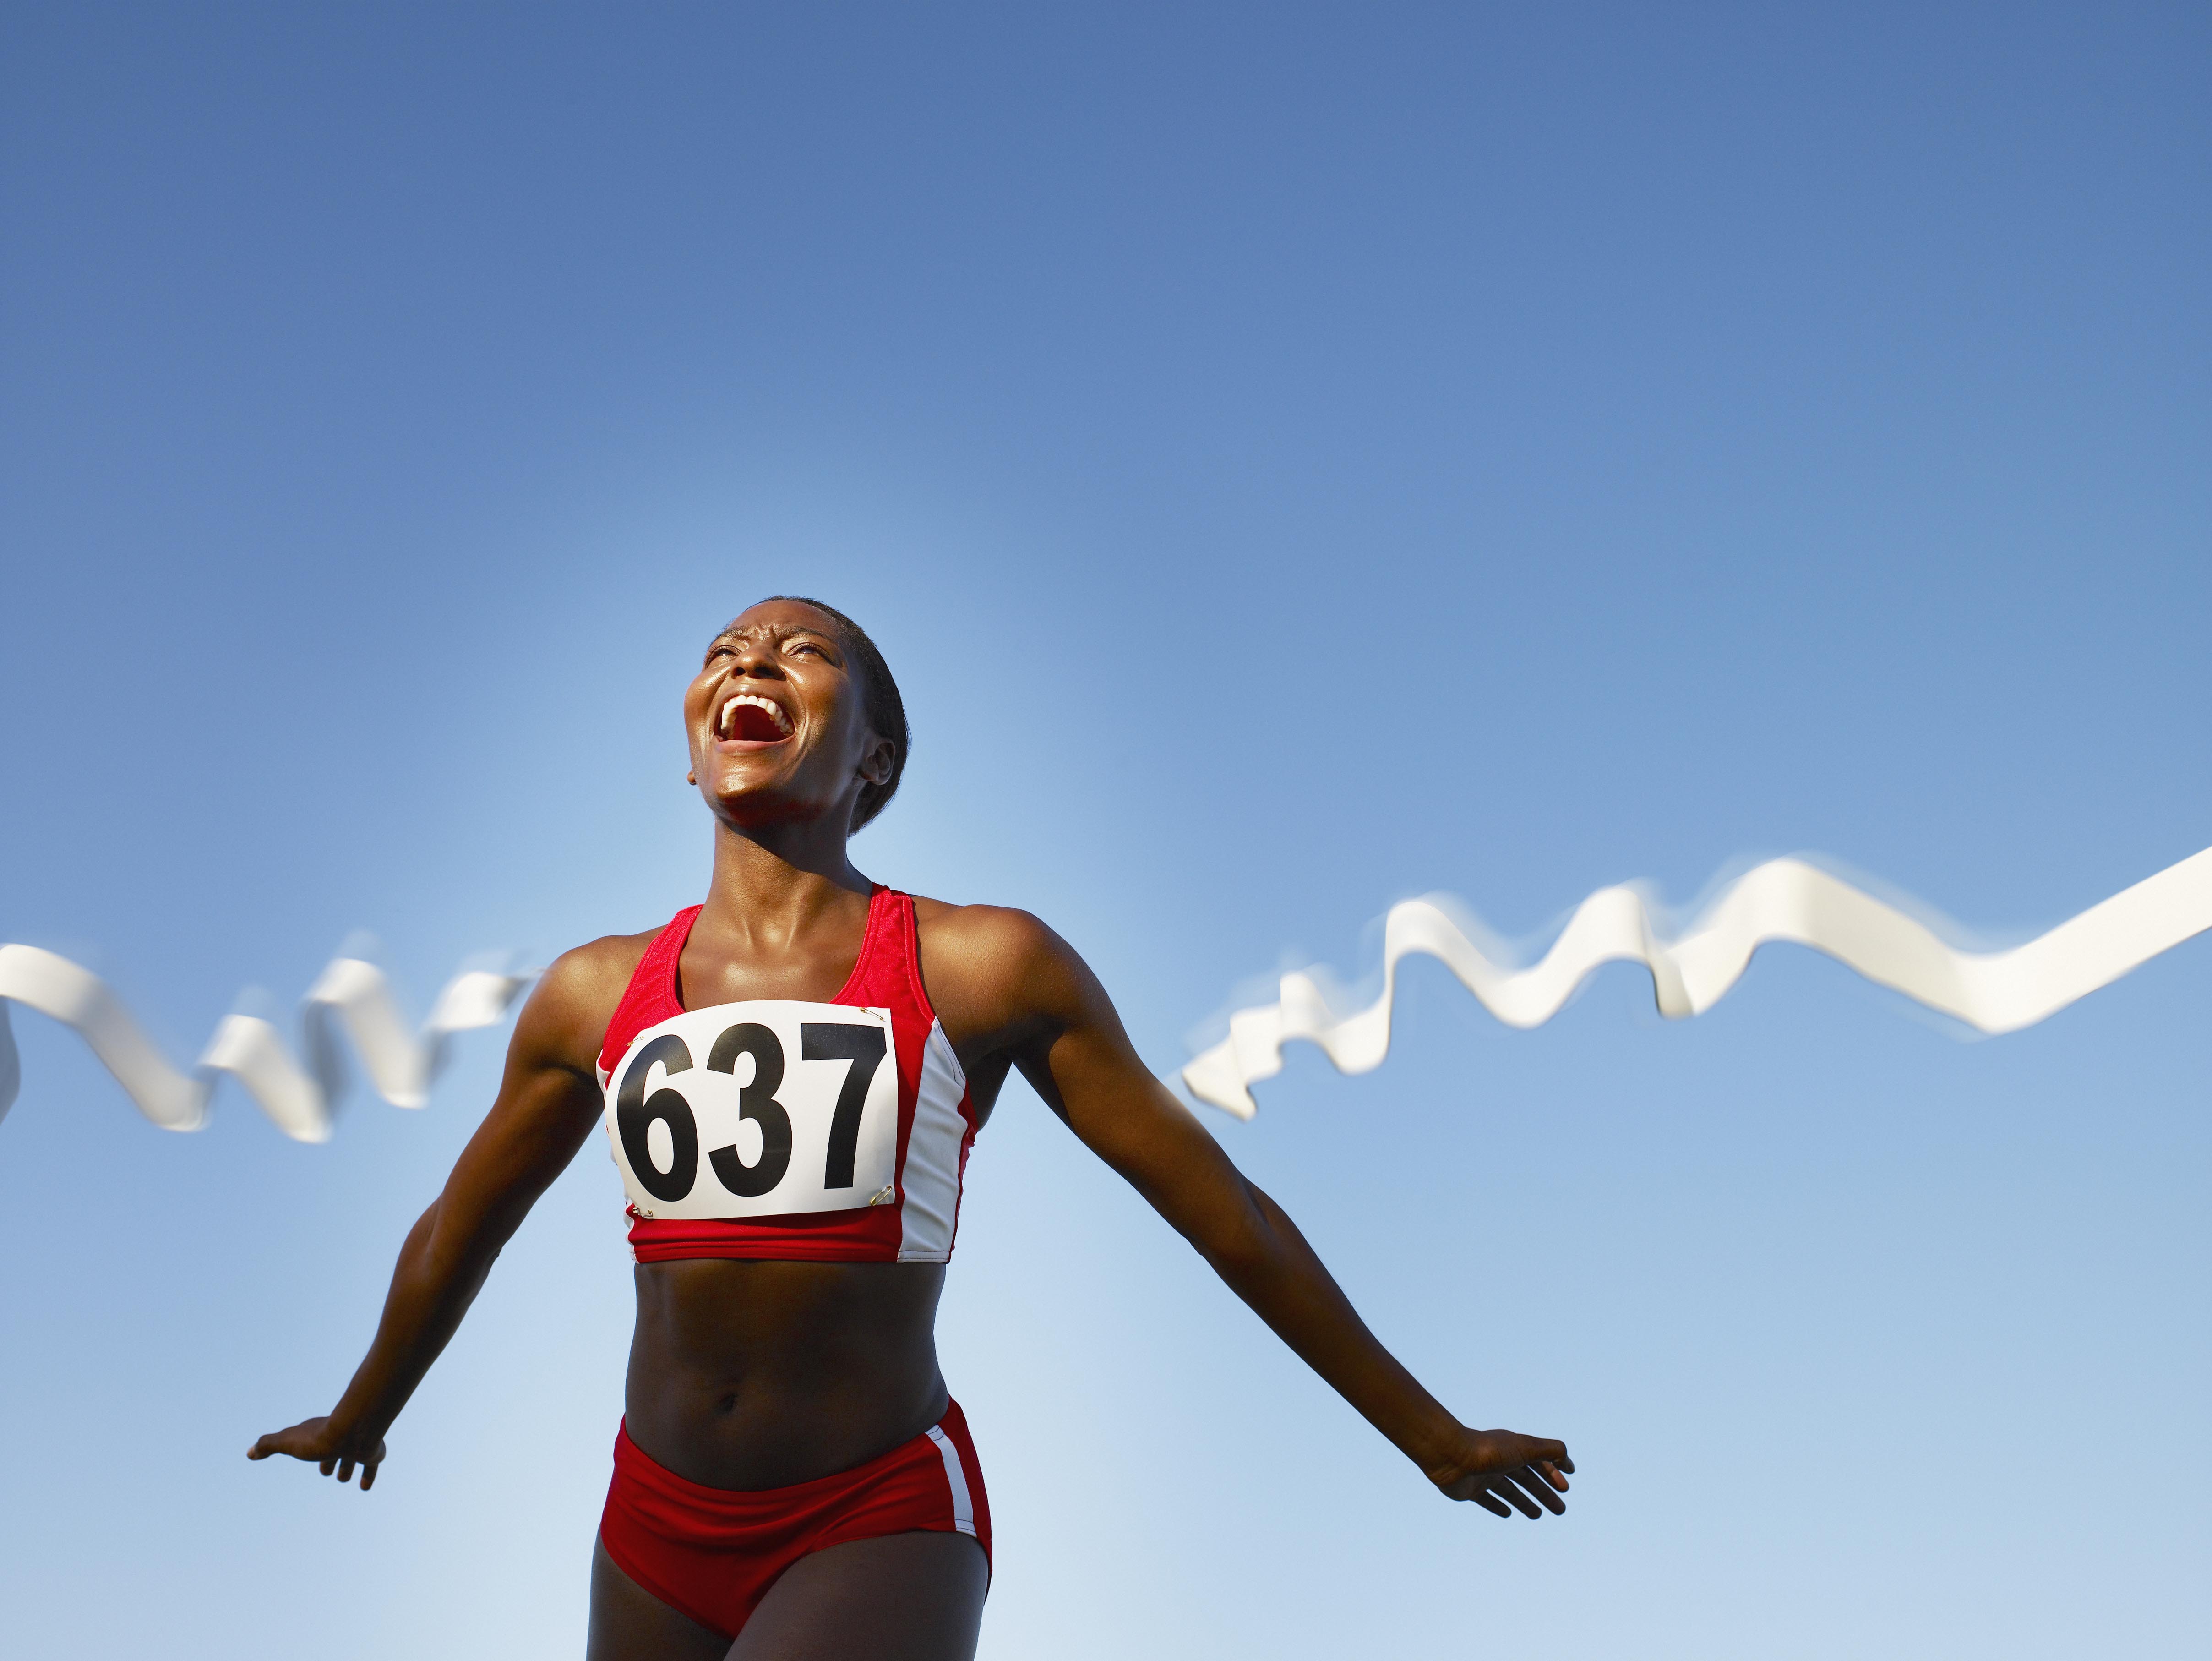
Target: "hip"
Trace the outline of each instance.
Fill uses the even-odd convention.
[[[698,1483],[661,1464],[633,1439],[627,1424],[619,1431],[599,1539],[610,1560],[643,1590],[712,1631],[734,1637],[771,1585],[800,1558],[841,1543],[918,1531],[966,1534],[991,1558],[990,1512],[978,1458],[960,1407],[947,1397],[939,1417],[926,1429],[855,1466],[808,1481],[768,1488],[734,1490]]]

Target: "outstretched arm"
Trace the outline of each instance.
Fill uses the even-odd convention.
[[[1070,946],[1031,917],[999,912],[1006,957],[1016,964],[1018,1007],[1005,1010],[1015,1065],[1090,1148],[1132,1183],[1278,1335],[1452,1499],[1473,1500],[1499,1516],[1560,1512],[1572,1464],[1563,1443],[1502,1430],[1470,1430],[1447,1411],[1375,1337],[1286,1214],[1241,1173],[1190,1111],[1143,1067],[1102,986]]]
[[[378,1329],[367,1355],[331,1413],[261,1437],[247,1454],[256,1461],[280,1453],[315,1463],[344,1484],[359,1465],[362,1489],[369,1489],[385,1455],[384,1434],[458,1328],[498,1255],[540,1195],[567,1165],[597,1120],[601,1103],[590,1059],[594,1025],[605,1028],[606,970],[588,949],[566,955],[548,971],[518,1018],[497,1100],[459,1157],[444,1189],[412,1227],[403,1246]]]

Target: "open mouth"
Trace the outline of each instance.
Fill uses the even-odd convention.
[[[790,737],[793,729],[791,719],[780,706],[765,697],[750,694],[736,694],[725,700],[717,715],[716,733],[720,739],[750,742],[776,743]]]

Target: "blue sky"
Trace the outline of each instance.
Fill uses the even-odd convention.
[[[930,894],[1030,907],[1090,957],[1160,1071],[1251,976],[1318,958],[1354,974],[1390,901],[1446,888],[1509,934],[1535,934],[1597,885],[1644,877],[1680,900],[1741,856],[1812,849],[1878,876],[1992,937],[2040,928],[2211,842],[2208,21],[2194,8],[1121,7],[15,8],[0,25],[0,931],[98,968],[180,1062],[249,986],[288,1006],[351,930],[369,928],[418,1012],[465,956],[651,927],[702,891],[708,836],[684,771],[676,700],[704,636],[761,593],[816,592],[863,619],[900,675],[918,738],[901,800],[855,846],[870,874]],[[2201,939],[2026,1034],[1972,1043],[1817,957],[1775,948],[1711,1014],[1668,1025],[1625,967],[1538,1032],[1498,1028],[1433,964],[1408,970],[1389,1063],[1351,1080],[1298,1050],[1250,1123],[1209,1123],[1308,1232],[1384,1338],[1467,1420],[1566,1437],[1583,1469],[1565,1519],[1512,1527],[1437,1500],[1018,1086],[977,1153],[940,1342],[984,1455],[1000,1538],[986,1657],[1462,1652],[1717,1658],[2193,1653],[2208,1628],[2208,972]],[[254,1434],[328,1407],[366,1342],[395,1249],[489,1098],[501,1040],[474,1034],[422,1114],[356,1093],[330,1146],[293,1146],[230,1091],[198,1136],[155,1132],[66,1032],[19,1012],[25,1089],[0,1130],[1,1604],[25,1652],[192,1657],[574,1652],[629,1322],[616,1177],[590,1148],[517,1237],[367,1497],[240,1457]]]

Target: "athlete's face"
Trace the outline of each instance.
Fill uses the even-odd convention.
[[[894,752],[890,740],[877,733],[868,722],[864,697],[831,619],[799,601],[768,601],[749,609],[712,642],[684,700],[694,781],[717,814],[749,825],[793,819],[829,818],[842,831],[863,783],[889,779]]]

